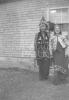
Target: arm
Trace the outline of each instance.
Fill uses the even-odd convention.
[[[49,46],[50,56],[54,55],[52,53],[52,38],[50,38],[49,41]]]
[[[66,36],[65,36],[63,40],[67,48],[69,45],[68,35]]]
[[[34,44],[34,48],[36,56],[37,56],[37,44],[38,34],[36,34],[35,37]]]
[[[39,40],[40,33],[38,33],[37,35],[36,33],[35,39],[34,46],[36,58],[40,55],[38,53],[40,48],[41,48],[40,44],[41,46],[41,42]]]
[[[62,33],[63,35],[63,40],[66,46],[66,48],[69,44],[69,37],[68,39],[69,35],[68,37],[68,32],[64,32]]]

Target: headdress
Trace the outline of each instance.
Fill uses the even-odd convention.
[[[41,18],[39,26],[43,24],[45,24],[47,27],[47,23],[44,16],[41,17],[43,18]]]

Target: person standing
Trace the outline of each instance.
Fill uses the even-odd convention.
[[[64,82],[67,76],[68,67],[67,60],[65,56],[65,50],[67,47],[67,41],[66,43],[67,40],[65,35],[63,34],[62,33],[59,25],[55,25],[54,30],[54,34],[51,38],[50,40],[51,44],[50,54],[53,56],[54,60],[54,76],[55,74],[54,78],[55,76],[54,83],[56,85],[63,82],[63,80]]]
[[[49,46],[49,34],[47,25],[46,21],[44,17],[42,17],[42,18],[39,25],[40,31],[37,35],[35,41],[35,50],[36,54],[37,64],[39,67],[39,76],[40,80],[43,80],[48,79],[49,72],[50,60]]]

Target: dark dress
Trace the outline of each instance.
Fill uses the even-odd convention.
[[[49,49],[49,38],[46,32],[44,35],[44,38],[41,33],[42,32],[39,32],[36,40],[36,54],[37,64],[39,67],[39,78],[42,80],[47,79],[49,74],[50,58]]]
[[[65,79],[66,79],[67,75],[68,68],[67,59],[65,56],[65,48],[62,48],[61,44],[58,42],[57,41],[57,46],[56,51],[53,52],[54,62],[55,67],[54,65],[55,71],[55,77],[56,81],[55,79],[56,84],[60,82],[58,81],[61,81]]]

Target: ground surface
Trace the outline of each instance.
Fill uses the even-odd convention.
[[[53,85],[51,81],[50,80],[46,81],[39,81],[38,73],[33,72],[25,70],[19,69],[0,69],[0,100],[69,100],[69,83],[65,84],[62,84],[57,86]]]

